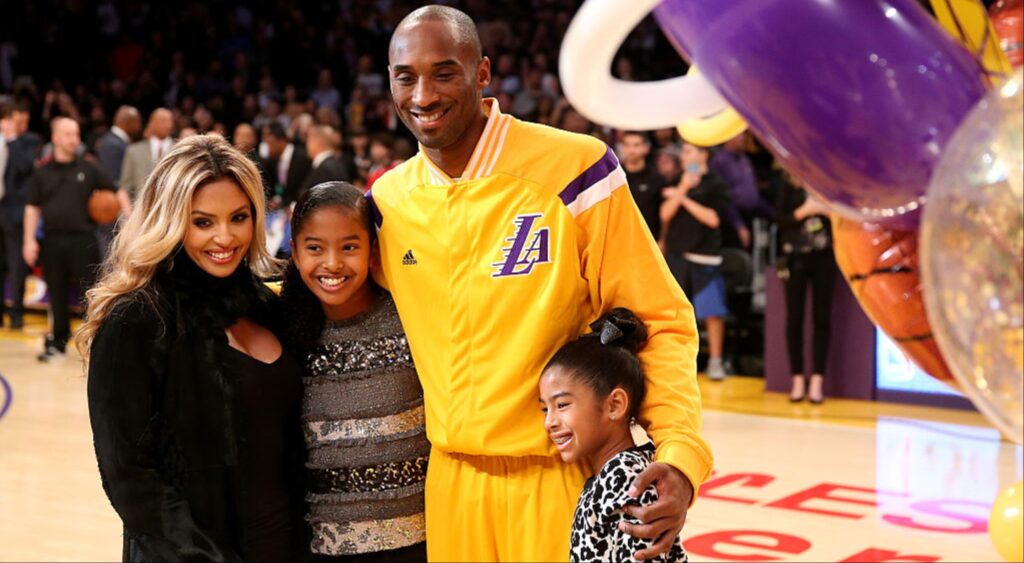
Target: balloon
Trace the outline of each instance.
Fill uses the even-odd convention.
[[[925,309],[918,264],[917,230],[890,229],[882,225],[833,216],[833,244],[837,262],[859,303],[873,323],[893,340],[908,357],[926,373],[952,387],[957,387],[954,377],[943,358],[934,339]]]
[[[738,135],[747,129],[747,124],[739,114],[732,108],[728,106],[714,114],[685,121],[678,124],[677,129],[682,139],[692,144],[704,147],[709,147],[721,144]],[[690,66],[687,76],[692,76],[700,74],[695,66]]]
[[[578,11],[563,37],[559,61],[561,85],[567,99],[577,111],[589,119],[618,129],[639,130],[657,129],[672,126],[682,121],[714,114],[726,108],[728,104],[707,80],[697,75],[650,82],[633,82],[616,79],[609,74],[618,47],[631,31],[660,0],[588,0]]]
[[[1004,77],[1012,73],[1011,64],[1000,45],[999,37],[983,4],[977,0],[930,0],[930,5],[938,21],[947,32],[965,46],[969,52],[980,54],[982,66],[992,75]]]
[[[929,177],[948,138],[972,106],[986,92],[986,82],[975,59],[940,27],[915,0],[810,1],[806,0],[662,0],[587,0],[577,13],[566,34],[560,57],[563,87],[569,101],[591,120],[621,128],[660,128],[672,116],[671,124],[723,110],[723,96],[790,171],[837,208],[865,219],[916,224]],[[702,74],[661,82],[628,84],[609,77],[610,61],[625,37],[654,5],[655,16],[679,52],[701,68]]]
[[[989,534],[994,546],[999,554],[1007,561],[1016,562],[1024,561],[1024,481],[1019,481],[999,494],[993,506],[989,521]]]
[[[1024,80],[1024,70],[1018,69],[1014,76],[983,99],[954,134],[936,170],[929,189],[921,230],[921,256],[926,308],[940,349],[961,387],[983,414],[1017,444],[1024,442],[1024,262]]]
[[[928,182],[945,143],[968,112],[988,88],[975,58],[940,28],[937,22],[914,0],[869,0],[845,1],[767,0],[748,2],[713,0],[665,0],[653,12],[669,38],[699,66],[702,72],[792,173],[806,181],[811,189],[847,213],[858,213],[864,220],[891,221],[904,225],[915,225]]]
[[[1013,67],[1019,67],[1024,64],[1024,0],[1001,0],[991,7],[991,17],[994,29],[1000,40],[1000,47]]]

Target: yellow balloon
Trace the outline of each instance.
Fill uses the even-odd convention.
[[[989,522],[989,534],[996,550],[1006,561],[1017,562],[1024,561],[1024,481],[1019,481],[999,494],[993,506]]]
[[[999,45],[999,37],[994,28],[984,4],[976,0],[931,0],[930,3],[937,19],[942,27],[955,39],[960,42],[972,53],[983,53],[980,62],[987,72],[1000,76],[1009,76],[1014,70]]]
[[[748,126],[745,121],[730,105],[713,114],[699,118],[687,120],[677,125],[677,129],[684,140],[695,145],[706,147],[718,145],[725,142],[746,130]],[[687,76],[700,74],[695,66],[690,66]]]

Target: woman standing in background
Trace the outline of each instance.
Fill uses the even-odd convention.
[[[777,220],[781,259],[783,263],[779,265],[779,276],[784,280],[787,312],[786,323],[787,348],[792,375],[791,402],[801,402],[806,396],[813,405],[824,401],[823,378],[827,362],[831,323],[831,310],[836,267],[832,247],[831,229],[827,207],[815,196],[807,192],[800,180],[784,172],[776,208],[778,212]],[[812,290],[813,340],[813,362],[809,385],[806,379],[804,360],[804,342],[803,335],[806,295],[809,286]]]

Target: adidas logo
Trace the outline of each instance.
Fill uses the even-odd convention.
[[[402,265],[416,265],[417,261],[414,256],[412,251],[410,248],[405,254],[402,259]]]

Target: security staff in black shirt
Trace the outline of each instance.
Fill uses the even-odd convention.
[[[41,219],[43,226],[41,261],[45,281],[48,287],[51,325],[42,353],[37,358],[43,362],[62,357],[70,336],[69,291],[74,284],[82,295],[92,285],[100,258],[96,235],[96,225],[90,218],[88,211],[88,199],[95,189],[115,190],[114,184],[99,167],[75,156],[81,142],[79,124],[74,120],[61,117],[53,120],[51,127],[52,132],[53,160],[37,170],[32,177],[24,219],[24,245],[23,252],[26,263],[34,265],[40,257],[40,245],[35,236]]]

